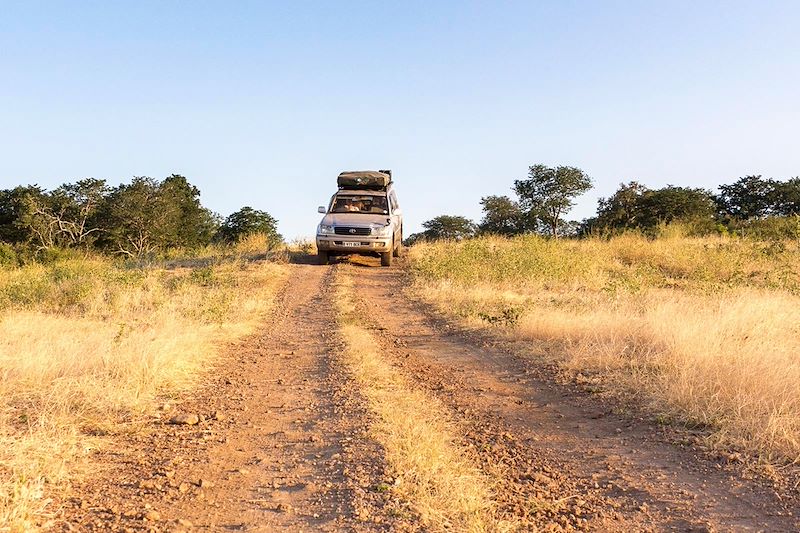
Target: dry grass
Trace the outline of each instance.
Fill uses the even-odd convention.
[[[284,268],[275,264],[240,261],[219,262],[214,266],[169,270],[150,268],[125,269],[105,259],[85,259],[0,271],[0,530],[26,531],[48,520],[48,495],[74,475],[92,447],[103,446],[118,432],[135,431],[140,415],[148,411],[157,395],[175,394],[194,385],[201,374],[207,371],[225,343],[251,331],[271,303],[271,298],[285,276]]]
[[[352,279],[339,273],[337,280],[337,301],[340,319],[341,332],[346,342],[345,361],[368,401],[370,407],[376,415],[375,437],[386,449],[387,460],[398,479],[393,488],[401,499],[411,504],[427,528],[436,531],[505,531],[513,529],[513,525],[496,517],[490,479],[478,469],[455,440],[457,429],[449,419],[448,411],[439,401],[413,386],[394,368],[382,358],[379,346],[367,330],[358,325],[351,297]]]
[[[481,326],[496,327],[516,339],[521,339],[556,358],[567,373],[629,397],[636,396],[657,418],[709,428],[713,444],[747,450],[770,462],[794,462],[800,458],[800,251],[796,242],[761,243],[721,238],[708,239],[672,238],[652,240],[630,235],[609,240],[551,241],[530,237],[509,240],[490,238],[461,243],[423,244],[410,250],[419,293],[428,300]]]

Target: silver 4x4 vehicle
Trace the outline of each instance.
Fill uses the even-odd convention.
[[[331,256],[354,254],[380,256],[382,266],[391,266],[393,257],[399,257],[402,246],[402,215],[392,181],[391,170],[344,172],[339,175],[337,182],[339,187],[327,207],[319,206],[319,212],[325,214],[317,229],[316,242],[320,264],[327,264]]]

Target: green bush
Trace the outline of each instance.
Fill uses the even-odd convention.
[[[748,238],[759,240],[782,240],[789,239],[800,240],[800,216],[795,215],[788,217],[769,217],[761,219],[753,219],[745,221],[730,221],[728,228],[733,234]]]
[[[0,267],[11,267],[19,265],[19,259],[15,250],[10,244],[4,243],[0,243]]]

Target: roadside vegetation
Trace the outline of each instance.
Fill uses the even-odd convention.
[[[364,327],[356,312],[352,296],[352,278],[339,270],[336,281],[336,298],[341,333],[346,344],[344,359],[376,417],[373,431],[375,438],[385,447],[387,460],[396,479],[390,489],[417,513],[425,526],[432,531],[455,531],[476,532],[513,530],[515,524],[497,517],[490,478],[482,473],[466,451],[456,441],[457,429],[446,408],[437,400],[411,384],[385,357],[379,344]]]
[[[105,180],[89,178],[67,183],[49,191],[35,185],[18,186],[12,189],[0,190],[0,265],[52,260],[67,251],[92,252],[142,260],[151,260],[176,251],[196,250],[212,245],[235,243],[251,234],[265,235],[268,249],[280,246],[283,240],[277,229],[277,220],[267,213],[250,207],[244,207],[224,218],[204,207],[200,201],[200,190],[184,176],[173,174],[161,180],[145,177],[135,177],[129,182],[111,188]]]
[[[648,409],[658,421],[677,423],[706,430],[710,443],[723,449],[752,452],[768,463],[796,462],[800,457],[800,295],[800,242],[793,240],[760,241],[722,236],[687,237],[692,228],[676,225],[660,227],[657,239],[633,232],[609,238],[550,239],[534,235],[420,243],[409,250],[416,292],[445,312],[457,315],[474,325],[494,329],[511,339],[525,342],[534,353],[557,362],[567,376],[595,391],[624,396]]]
[[[0,530],[27,531],[48,522],[50,498],[88,467],[85,460],[95,448],[107,446],[120,433],[136,432],[156,410],[156,403],[195,386],[202,375],[214,367],[217,356],[225,350],[226,344],[251,332],[265,315],[286,274],[284,265],[263,260],[270,236],[250,235],[235,245],[168,251],[157,261],[125,261],[85,251],[78,253],[58,249],[59,258],[44,262],[9,262],[0,269]]]

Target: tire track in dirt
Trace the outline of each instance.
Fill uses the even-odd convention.
[[[385,467],[382,448],[367,435],[369,420],[363,399],[338,364],[334,353],[336,330],[329,291],[332,268],[291,264],[292,274],[263,330],[235,345],[214,372],[210,383],[190,397],[172,403],[159,418],[131,435],[118,437],[118,448],[99,452],[93,461],[99,471],[73,490],[73,496],[64,500],[59,529],[66,531],[384,531],[399,527],[387,495],[375,489],[384,482]],[[166,423],[175,413],[196,414],[202,419],[195,426]]]
[[[387,355],[421,386],[430,390],[461,415],[465,429],[464,441],[475,449],[486,471],[504,480],[497,498],[508,512],[546,530],[647,531],[795,531],[800,529],[795,500],[781,501],[781,496],[767,487],[746,480],[691,452],[665,442],[658,428],[645,422],[615,416],[607,406],[576,390],[558,384],[532,361],[492,345],[492,340],[473,333],[466,335],[421,304],[402,296],[407,280],[403,271],[355,266],[346,267],[354,279],[363,317],[383,340]]]

